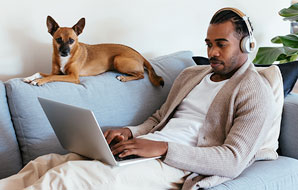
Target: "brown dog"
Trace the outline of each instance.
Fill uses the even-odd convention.
[[[154,86],[163,86],[164,82],[163,78],[157,75],[151,65],[140,53],[129,47],[118,44],[104,44],[90,45],[78,42],[78,37],[83,31],[85,24],[85,19],[81,18],[72,28],[66,27],[60,27],[51,16],[47,16],[47,23],[48,31],[53,37],[52,73],[50,74],[37,73],[29,77],[23,79],[24,81],[33,85],[42,85],[48,82],[59,81],[78,83],[80,83],[79,76],[88,76],[100,74],[110,70],[115,70],[130,76],[117,76],[117,79],[123,82],[140,79],[144,78],[144,65],[147,69],[149,74],[149,79]]]

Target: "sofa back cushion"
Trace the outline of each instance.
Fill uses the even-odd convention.
[[[144,79],[124,83],[119,81],[115,77],[120,73],[112,72],[107,72],[97,76],[80,77],[81,84],[76,84],[64,82],[52,82],[39,87],[30,85],[25,83],[20,79],[13,79],[6,82],[8,100],[13,122],[15,127],[22,154],[23,164],[27,163],[38,156],[49,153],[66,153],[59,143],[36,97],[41,97],[89,109],[93,111],[100,125],[104,128],[117,126],[136,125],[141,123],[157,110],[165,100],[174,80],[177,76],[184,68],[195,65],[192,59],[192,53],[189,51],[183,51],[149,60],[154,68],[157,74],[163,77],[166,85],[162,88],[153,86],[148,79],[147,71]]]
[[[19,149],[17,140],[15,135],[15,131],[12,124],[10,114],[7,103],[5,87],[3,83],[0,80],[0,164],[0,179],[16,173],[17,172],[21,169],[22,165],[21,155]]]
[[[279,140],[280,144],[280,151],[281,155],[290,157],[298,159],[298,153],[297,149],[298,145],[298,137],[297,139],[298,131],[298,116],[297,118],[298,110],[298,94],[292,93],[290,93],[285,99],[283,110],[282,118],[281,132]]]

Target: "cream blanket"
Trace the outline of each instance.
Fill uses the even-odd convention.
[[[102,189],[106,190],[119,189],[125,190],[144,189],[179,189],[183,182],[183,177],[188,174],[188,173],[165,164],[159,160],[153,160],[135,164],[119,167],[114,167],[107,165],[95,160],[87,160],[80,156],[72,153],[66,155],[50,154],[39,157],[29,163],[17,174],[7,178],[0,180],[0,190],[17,190],[21,189],[32,190],[44,190],[49,189],[56,190],[74,190],[97,190]]]

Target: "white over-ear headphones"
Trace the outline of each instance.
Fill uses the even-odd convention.
[[[233,11],[235,13],[241,17],[246,24],[248,31],[249,35],[242,38],[240,42],[240,47],[243,53],[249,53],[254,51],[256,47],[256,41],[254,37],[253,36],[253,32],[250,24],[248,20],[248,18],[244,13],[239,10],[235,8],[226,7],[228,8],[223,8],[217,11],[215,14],[216,15],[221,12],[227,10]]]

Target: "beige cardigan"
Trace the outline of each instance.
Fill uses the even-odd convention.
[[[277,105],[276,104],[272,90],[268,82],[261,77],[255,69],[252,63],[246,62],[230,79],[217,94],[207,113],[205,122],[199,131],[197,147],[187,146],[171,142],[168,143],[168,151],[163,161],[169,165],[184,170],[194,172],[184,183],[184,189],[203,187],[210,187],[236,177],[255,160],[270,159],[276,159],[277,155],[274,147],[264,147],[261,151],[260,149],[269,130],[273,123],[274,111]],[[167,123],[174,113],[177,107],[187,95],[206,75],[212,71],[211,66],[194,66],[186,69],[177,77],[170,91],[166,102],[149,118],[143,124],[133,127],[129,127],[134,137],[156,131],[162,129]]]

